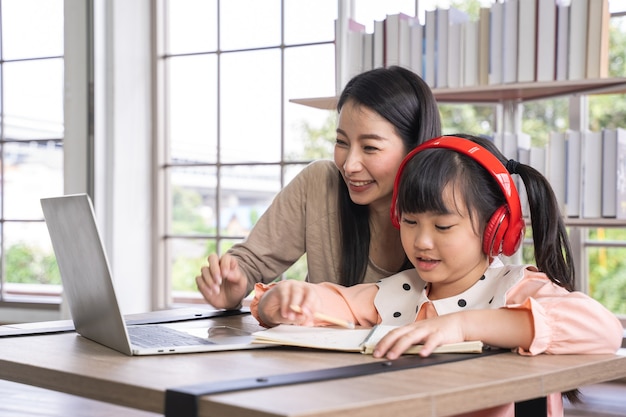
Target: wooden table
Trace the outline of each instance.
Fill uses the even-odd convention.
[[[511,352],[445,364],[350,378],[241,391],[200,397],[198,416],[248,417],[287,416],[375,416],[388,415],[396,417],[447,416],[500,404],[520,401],[626,376],[626,355],[570,355],[523,357]],[[138,357],[129,357],[83,338],[72,332],[0,338],[0,378],[157,413],[164,413],[165,390],[188,385],[320,370],[378,361],[367,355],[286,348],[275,348],[225,352]],[[229,325],[252,331],[260,328],[249,314],[182,323],[181,325]]]

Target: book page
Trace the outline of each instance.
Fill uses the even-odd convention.
[[[287,325],[283,324],[269,329],[253,333],[254,339],[253,343],[271,343],[281,345],[353,352],[360,352],[360,345],[372,329],[366,328],[348,329],[336,327],[315,327],[291,325]]]
[[[350,352],[360,352],[366,354],[372,354],[375,346],[385,334],[398,326],[384,325],[378,325],[371,329],[367,328],[348,329],[336,327],[312,327],[283,324],[269,329],[253,333],[254,338],[253,343],[271,344]],[[439,346],[433,353],[478,353],[482,352],[483,343],[479,341],[470,341]],[[404,354],[417,354],[421,349],[422,345],[415,345]]]

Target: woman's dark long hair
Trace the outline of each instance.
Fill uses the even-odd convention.
[[[397,134],[401,137],[407,153],[416,146],[429,139],[441,135],[441,122],[437,103],[429,87],[418,75],[402,67],[394,66],[387,68],[379,68],[362,73],[350,79],[339,98],[337,109],[339,113],[347,101],[374,111],[393,125]],[[370,236],[369,213],[369,206],[357,205],[351,200],[347,187],[339,172],[340,179],[338,191],[339,219],[341,230],[342,261],[339,282],[343,285],[348,286],[363,282],[365,275],[369,257]],[[407,260],[403,269],[409,268],[410,264]]]

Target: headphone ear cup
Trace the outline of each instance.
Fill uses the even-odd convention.
[[[503,238],[508,228],[509,220],[509,211],[507,206],[503,205],[495,211],[486,225],[484,230],[483,245],[483,252],[492,257],[498,256],[501,252],[503,244]]]
[[[520,217],[516,222],[510,217],[506,234],[503,239],[502,252],[507,256],[514,254],[520,247],[524,237],[525,231],[525,225],[524,221]]]

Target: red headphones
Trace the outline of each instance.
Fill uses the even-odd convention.
[[[418,153],[426,149],[439,148],[450,149],[470,157],[487,169],[496,180],[505,196],[506,204],[498,208],[487,223],[484,231],[483,252],[492,257],[502,253],[508,257],[516,252],[521,244],[525,233],[525,225],[522,215],[521,205],[518,193],[511,176],[505,167],[491,152],[470,140],[452,136],[442,136],[428,141],[418,146],[405,157],[400,165],[395,180],[391,208],[391,221],[396,228],[400,228],[400,215],[397,210],[397,203],[399,183],[405,166],[409,160]]]

